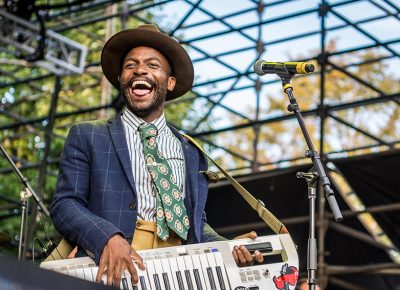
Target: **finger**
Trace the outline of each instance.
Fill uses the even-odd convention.
[[[255,257],[254,258],[257,262],[262,263],[264,260],[264,258],[260,251],[256,250],[254,253]]]
[[[107,284],[108,286],[112,286],[113,284],[114,269],[113,267],[109,267],[106,272],[107,274]]]
[[[74,258],[77,252],[78,247],[76,245],[74,248],[70,253],[67,258],[70,259]]]
[[[145,270],[145,266],[143,262],[143,260],[140,255],[138,255],[132,248],[131,253],[131,257],[135,262],[139,268],[139,269],[144,270]]]
[[[244,257],[247,263],[253,262],[253,257],[250,252],[249,252],[245,246],[241,245],[239,248],[240,251]]]
[[[235,247],[232,249],[232,254],[237,265],[238,263],[239,265],[239,262],[238,255],[237,255]]]
[[[245,265],[247,261],[242,252],[236,245],[235,247],[236,253],[238,257],[239,262],[241,265]]]
[[[96,278],[96,282],[99,283],[102,281],[102,276],[105,271],[105,267],[106,263],[105,264],[104,260],[100,260],[100,261],[97,274]]]
[[[139,281],[138,274],[135,266],[133,262],[132,262],[128,264],[127,263],[127,268],[129,273],[131,277],[132,284],[136,285]]]
[[[256,239],[258,236],[256,232],[255,231],[251,231],[249,234],[249,238],[254,239]]]
[[[257,233],[254,231],[252,231],[241,235],[234,238],[234,240],[241,239],[250,238],[254,239],[257,238]]]
[[[122,272],[122,268],[120,267],[116,267],[114,268],[113,279],[113,285],[118,288],[120,288],[119,285],[120,287]]]

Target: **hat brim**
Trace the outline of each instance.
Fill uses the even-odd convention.
[[[172,91],[167,91],[166,100],[171,100],[183,95],[191,89],[193,83],[194,75],[193,65],[191,60],[185,49],[179,43],[169,36],[156,30],[144,28],[136,28],[122,31],[111,37],[106,43],[103,48],[101,58],[101,65],[104,75],[115,88],[120,89],[120,84],[118,78],[121,72],[122,63],[129,51],[136,47],[145,46],[153,48],[160,52],[168,61],[172,70],[172,74],[176,80],[176,85]]]

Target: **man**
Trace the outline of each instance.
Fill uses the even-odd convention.
[[[208,180],[202,172],[207,171],[207,161],[195,146],[182,137],[174,128],[166,125],[163,111],[165,102],[183,95],[192,87],[194,75],[192,62],[183,47],[172,38],[162,33],[153,25],[143,25],[136,28],[119,32],[108,40],[102,51],[101,66],[106,77],[120,92],[128,108],[121,114],[110,120],[81,123],[72,126],[66,141],[60,165],[60,171],[51,212],[53,222],[58,231],[69,240],[77,244],[81,250],[91,255],[99,266],[97,281],[101,281],[102,273],[107,273],[107,284],[119,285],[122,270],[127,269],[131,274],[133,284],[139,280],[132,259],[136,260],[137,267],[145,269],[137,250],[178,245],[182,243],[200,243],[223,239],[207,225],[204,210],[207,196]],[[258,250],[254,259],[244,246],[232,250],[236,262],[243,265],[264,260]],[[252,232],[246,236],[255,238],[256,234]]]

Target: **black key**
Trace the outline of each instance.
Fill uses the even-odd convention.
[[[122,278],[122,282],[123,290],[129,290],[129,285],[128,287],[127,279],[126,278]]]
[[[216,286],[215,281],[211,267],[208,267],[206,268],[208,277],[210,282],[211,290],[216,290]]]
[[[216,271],[218,278],[219,283],[221,290],[226,290],[226,288],[223,278],[222,271],[220,266],[217,266],[216,269]]]
[[[194,290],[193,285],[191,278],[190,271],[188,270],[183,271],[185,272],[185,274],[189,290]]]
[[[141,286],[142,289],[144,290],[148,290],[146,283],[146,281],[144,277],[142,276],[140,276],[139,279]]]
[[[194,270],[195,283],[196,281],[197,289],[199,290],[203,290],[201,281],[200,276],[198,269],[194,269],[193,272]]]
[[[164,283],[166,290],[171,290],[169,280],[168,275],[167,273],[163,273],[162,275],[164,282]]]
[[[184,290],[184,285],[181,273],[180,271],[176,271],[177,280],[178,282],[179,290]]]
[[[161,290],[161,286],[158,274],[153,274],[153,277],[155,284],[156,289],[154,290]]]

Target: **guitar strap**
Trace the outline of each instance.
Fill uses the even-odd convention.
[[[265,205],[261,200],[257,199],[241,185],[228,173],[211,158],[197,142],[190,136],[186,134],[182,134],[182,136],[188,139],[214,164],[227,179],[232,185],[252,208],[257,212],[260,217],[276,234],[283,234],[288,233],[287,229],[280,220],[273,215],[265,206]]]

